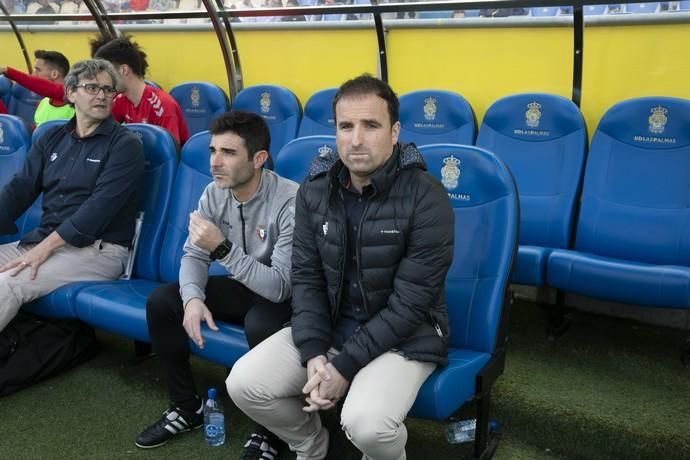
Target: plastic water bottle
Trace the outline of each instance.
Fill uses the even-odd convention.
[[[456,444],[474,441],[476,429],[476,419],[468,419],[466,420],[461,420],[447,424],[445,428],[446,436],[447,441],[452,444]],[[489,433],[500,431],[500,423],[495,420],[489,420]]]
[[[447,424],[446,427],[446,438],[449,443],[453,444],[457,444],[474,441],[476,425],[476,419],[468,419],[466,420],[461,420]]]
[[[214,447],[223,445],[225,441],[225,429],[223,409],[217,400],[217,395],[215,387],[208,390],[208,398],[204,406],[204,420],[205,438],[207,445]]]

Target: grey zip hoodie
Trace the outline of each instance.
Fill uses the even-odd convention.
[[[198,212],[206,219],[215,224],[232,244],[229,254],[219,261],[235,279],[257,294],[275,303],[284,301],[291,297],[291,260],[294,219],[294,200],[298,187],[297,183],[281,177],[269,170],[263,170],[259,187],[253,197],[243,203],[237,201],[229,189],[220,189],[213,182],[206,187],[199,201]],[[179,277],[181,298],[184,306],[193,298],[204,300],[210,262],[209,252],[192,244],[189,239],[185,242]]]

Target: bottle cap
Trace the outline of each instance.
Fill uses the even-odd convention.
[[[208,399],[214,399],[215,401],[217,393],[216,392],[216,388],[209,388],[208,391]]]

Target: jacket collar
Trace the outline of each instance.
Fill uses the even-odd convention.
[[[393,149],[393,153],[383,166],[372,176],[371,182],[376,193],[382,190],[389,189],[397,176],[398,172],[405,169],[416,168],[426,170],[426,165],[420,153],[414,144],[406,144],[398,142]],[[337,184],[339,174],[344,165],[340,160],[336,151],[333,151],[328,154],[315,158],[311,165],[308,173],[308,177],[310,181],[324,174],[328,174],[330,186]]]

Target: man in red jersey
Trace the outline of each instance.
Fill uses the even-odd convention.
[[[107,43],[98,49],[95,57],[106,59],[114,65],[121,77],[120,85],[118,89],[121,93],[114,99],[112,113],[116,121],[128,123],[146,123],[161,126],[170,132],[175,140],[181,145],[188,139],[189,133],[181,109],[175,100],[162,90],[149,85],[145,82],[144,77],[148,65],[145,54],[136,43],[125,37],[120,37]]]

